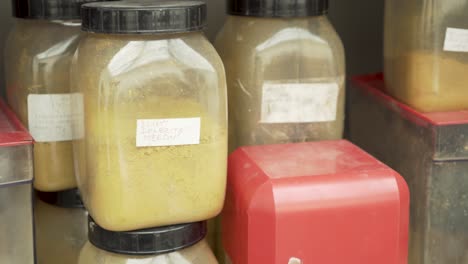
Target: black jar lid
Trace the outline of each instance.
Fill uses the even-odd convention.
[[[238,16],[268,17],[282,17],[284,18],[295,17],[319,16],[328,13],[328,0],[227,0],[227,10],[228,14]]]
[[[201,1],[181,0],[161,0],[157,1],[151,0],[126,0],[122,1],[97,3],[87,4],[82,6],[82,27],[83,31],[98,33],[115,34],[146,34],[169,33],[200,31],[206,26],[207,12],[207,7],[205,3]]]
[[[189,247],[204,239],[207,233],[207,229],[206,222],[200,222],[162,227],[132,231],[118,232],[108,231],[97,225],[91,217],[88,218],[88,231],[89,241],[95,246],[103,250],[119,254],[134,255],[152,255],[169,253]]]
[[[82,4],[87,3],[99,1],[99,0],[16,0],[12,0],[13,17],[14,16],[18,18],[33,19],[60,20],[76,20],[80,19],[80,9]],[[100,0],[101,1],[107,1],[105,0]]]
[[[76,188],[58,192],[44,192],[36,191],[37,195],[41,200],[45,202],[59,207],[66,208],[84,208],[84,207],[79,190]]]

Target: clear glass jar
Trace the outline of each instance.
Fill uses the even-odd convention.
[[[206,17],[206,4],[196,1],[121,1],[83,5],[83,26],[88,32],[79,45],[73,71],[78,81],[74,91],[84,98],[84,125],[78,124],[75,129],[78,138],[75,142],[78,184],[86,207],[98,224],[109,230],[118,231],[131,230],[206,220],[219,214],[224,203],[227,163],[227,127],[226,86],[223,65],[215,50],[202,33]],[[141,20],[138,24],[114,25],[115,20],[108,20],[102,29],[99,24],[89,24],[93,21],[101,21],[108,16],[126,16],[131,13]],[[180,21],[179,17],[187,17],[186,24]]]
[[[36,255],[38,264],[76,264],[81,250],[87,240],[87,213],[82,203],[77,189],[73,189],[56,193],[45,193],[39,192],[36,197],[34,214],[35,218],[36,242]]]
[[[149,263],[166,264],[216,264],[218,263],[205,240],[202,239],[206,234],[206,223],[196,223],[177,226],[173,226],[129,232],[113,232],[104,230],[99,227],[91,220],[90,223],[90,242],[86,243],[81,252],[78,264],[145,264]],[[118,237],[121,243],[113,243],[112,238]]]
[[[468,109],[468,91],[466,87],[468,66],[468,19],[465,14],[468,10],[468,2],[459,0],[394,0],[386,1],[385,22],[385,47],[384,51],[386,88],[388,93],[403,102],[423,112],[450,111]]]
[[[231,0],[228,4],[228,18],[223,28],[218,35],[215,45],[225,64],[229,97],[229,150],[231,151],[240,146],[338,139],[342,138],[344,129],[345,67],[344,50],[340,39],[325,14],[327,10],[326,1],[314,1],[318,4],[297,3],[299,1],[288,1],[280,3],[276,0],[267,0],[246,2]]]
[[[64,190],[76,187],[73,164],[71,123],[73,118],[70,109],[70,69],[72,58],[78,44],[80,34],[79,5],[81,1],[71,0],[56,0],[58,7],[54,5],[46,5],[44,1],[33,1],[33,2],[14,0],[16,21],[14,26],[7,40],[5,50],[5,62],[6,92],[9,104],[28,128],[35,140],[34,151],[34,162],[35,170],[34,187],[39,190],[51,192]]]

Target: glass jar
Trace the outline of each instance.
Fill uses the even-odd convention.
[[[72,57],[78,44],[80,33],[79,6],[83,1],[77,0],[27,1],[13,0],[16,22],[6,42],[5,55],[5,63],[6,91],[8,102],[20,119],[28,128],[35,140],[34,151],[34,162],[35,170],[34,187],[39,190],[51,192],[64,190],[76,187],[73,164],[71,122],[74,117],[70,109],[70,68]]]
[[[82,249],[78,264],[144,264],[148,263],[167,264],[218,264],[207,243],[203,239],[206,234],[206,223],[202,222],[135,231],[127,232],[114,232],[105,230],[100,227],[92,220],[89,221],[89,240]]]
[[[77,189],[68,190],[56,193],[48,193],[38,192],[35,202],[35,209],[34,213],[35,217],[36,237],[36,255],[38,264],[77,264],[80,251],[87,240],[87,214],[81,200]]]
[[[83,29],[88,32],[80,43],[73,68],[74,76],[77,80],[74,91],[84,99],[84,124],[77,124],[74,129],[77,139],[74,144],[77,161],[77,179],[86,208],[100,226],[113,231],[125,231],[206,220],[219,214],[224,203],[227,163],[227,117],[225,76],[221,60],[212,46],[202,33],[206,18],[206,4],[198,1],[149,1],[144,0],[87,4],[83,6]]]
[[[272,0],[250,1],[228,0],[228,18],[223,28],[218,35],[215,45],[225,63],[229,97],[229,146],[230,152],[240,146],[248,145],[269,144],[338,139],[342,138],[344,125],[345,71],[344,49],[340,39],[326,16],[328,5],[328,0],[299,1],[295,0]]]
[[[384,52],[386,89],[389,94],[420,111],[426,112],[449,111],[468,109],[468,90],[466,86],[468,79],[468,41],[468,19],[465,14],[468,10],[468,2],[457,0],[393,0],[386,1],[385,14],[385,44]]]

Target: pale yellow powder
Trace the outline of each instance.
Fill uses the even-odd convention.
[[[80,30],[79,23],[39,20],[17,19],[15,27],[10,34],[6,43],[5,62],[6,76],[6,91],[8,103],[26,126],[28,125],[28,94],[67,94],[70,90],[70,69],[72,57],[79,42]],[[39,190],[47,192],[60,191],[76,187],[74,172],[71,141],[35,142],[34,147],[34,187]]]
[[[55,191],[69,189],[76,187],[76,181],[74,175],[74,173],[72,143],[69,141],[64,142],[34,143],[34,164],[35,174],[34,187],[39,190],[44,191]]]
[[[220,213],[224,202],[227,164],[227,134],[225,126],[214,123],[199,104],[190,99],[153,96],[149,96],[135,104],[131,102],[119,104],[118,112],[110,110],[99,112],[88,105],[86,109],[86,134],[84,139],[76,142],[80,163],[79,186],[88,210],[98,224],[104,228],[114,231],[124,231],[205,220],[213,217]],[[186,118],[201,117],[201,133],[200,144],[192,145],[157,147],[136,147],[136,125],[138,119]]]
[[[408,55],[394,58],[386,58],[386,76],[387,90],[389,94],[420,111],[427,112],[449,111],[464,110],[468,109],[468,64],[447,55],[435,55],[432,53],[420,51],[406,54]]]
[[[344,86],[345,75],[344,54],[343,47],[339,38],[326,17],[285,19],[230,16],[217,37],[215,45],[225,64],[229,96],[229,152],[233,151],[240,146],[251,145],[274,144],[341,139],[343,135],[345,91]],[[263,89],[266,83],[281,84],[303,84],[314,85],[322,83],[335,83],[338,87],[338,96],[336,100],[335,119],[327,122],[267,123],[261,122]]]

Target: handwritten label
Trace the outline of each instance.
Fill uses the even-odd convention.
[[[339,92],[339,87],[337,83],[301,83],[285,84],[265,83],[263,89],[261,123],[300,123],[323,122],[327,122],[336,120],[338,96]]]
[[[461,52],[468,52],[468,30],[466,29],[451,28],[447,28],[446,33],[444,45],[444,51]]]
[[[151,119],[137,120],[136,143],[137,147],[164,146],[191,145],[200,144],[200,138],[201,118],[180,118],[176,119]]]
[[[29,130],[36,142],[52,142],[73,140],[77,136],[82,136],[80,132],[74,135],[73,131],[73,127],[84,123],[83,98],[81,94],[30,94],[28,97],[28,120]]]

